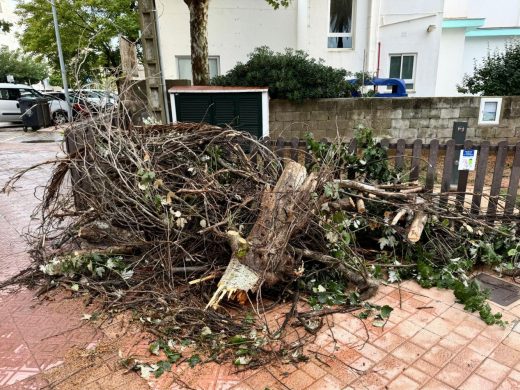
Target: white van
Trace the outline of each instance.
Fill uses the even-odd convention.
[[[0,83],[0,122],[7,122],[18,123],[22,121],[20,117],[21,113],[19,105],[18,99],[22,97],[45,97],[41,93],[29,86],[21,84]],[[56,122],[60,121],[57,119],[67,118],[67,102],[54,99],[49,101],[49,105],[51,117]]]

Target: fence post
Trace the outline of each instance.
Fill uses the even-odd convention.
[[[436,168],[439,150],[439,142],[436,138],[430,142],[430,145],[428,163],[425,186],[426,192],[433,192],[433,190],[436,174]]]
[[[501,141],[498,145],[498,149],[496,159],[495,167],[490,191],[488,208],[487,211],[487,215],[490,221],[493,222],[497,211],[498,202],[501,188],[502,178],[506,160],[508,148],[507,141]]]
[[[520,178],[520,141],[515,146],[515,152],[511,171],[508,189],[504,211],[504,214],[512,214],[516,203],[516,197],[517,197]]]
[[[451,140],[447,141],[446,155],[445,156],[443,174],[441,184],[441,194],[446,194],[441,196],[439,204],[441,206],[446,205],[449,197],[450,184],[452,179],[453,167],[455,148],[455,142],[452,138]]]
[[[454,122],[453,125],[452,135],[452,139],[454,140],[456,145],[463,145],[466,139],[467,132],[468,122]],[[452,172],[451,185],[457,186],[458,182],[458,174],[459,176],[458,167],[458,161],[459,157],[458,155],[454,155]],[[453,153],[458,153],[457,147]]]
[[[489,141],[483,141],[481,145],[479,156],[477,158],[477,165],[475,181],[473,190],[473,194],[471,210],[471,214],[478,215],[480,212],[481,202],[486,175],[487,165],[489,153],[490,145]]]

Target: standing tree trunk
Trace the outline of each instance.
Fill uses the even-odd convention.
[[[208,51],[207,30],[209,0],[184,0],[189,9],[190,15],[190,28],[191,50],[192,74],[194,85],[208,85],[210,80],[209,73]]]

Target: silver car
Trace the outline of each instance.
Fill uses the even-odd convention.
[[[21,84],[0,83],[0,122],[7,122],[18,123],[22,121],[21,117],[21,112],[18,100],[23,97],[46,97],[49,101],[49,107],[52,120],[56,123],[60,123],[67,118],[67,102],[57,99],[50,99],[33,88],[29,86]]]

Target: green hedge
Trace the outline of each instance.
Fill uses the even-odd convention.
[[[255,49],[249,56],[249,60],[245,63],[239,63],[225,75],[214,77],[211,82],[212,85],[229,86],[244,86],[269,87],[270,98],[287,99],[293,101],[301,101],[305,99],[320,98],[326,98],[349,97],[354,87],[347,82],[347,78],[352,74],[344,69],[337,69],[324,65],[323,60],[315,60],[303,51],[288,49],[281,53],[276,53],[266,47],[261,47]]]

